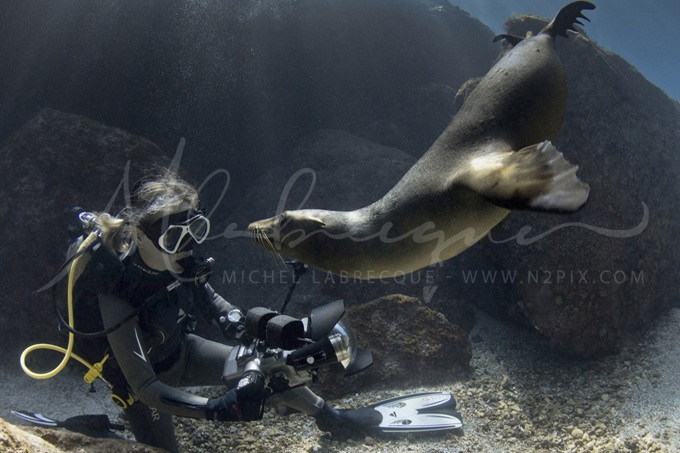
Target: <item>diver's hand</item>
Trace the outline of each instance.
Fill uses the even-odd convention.
[[[237,389],[233,389],[223,396],[218,398],[209,398],[207,405],[206,417],[208,420],[227,421],[238,421],[243,420],[243,415],[238,400]]]
[[[240,403],[240,407],[243,420],[248,421],[261,420],[264,412],[264,405],[268,392],[265,386],[264,376],[258,371],[253,370],[244,373],[236,388],[237,396]]]
[[[265,400],[268,394],[264,384],[264,378],[261,373],[251,371],[244,374],[237,386],[222,397],[209,399],[207,405],[206,418],[210,420],[227,421],[247,421],[260,420],[263,416]]]

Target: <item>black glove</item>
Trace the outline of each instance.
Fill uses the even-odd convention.
[[[237,421],[244,420],[238,400],[237,389],[233,389],[223,396],[218,398],[209,398],[207,405],[206,417],[208,420],[229,421]]]
[[[265,399],[268,395],[268,391],[265,387],[264,377],[259,371],[249,371],[244,374],[238,384],[236,390],[241,409],[242,416],[244,421],[261,420],[263,415]]]
[[[207,407],[206,418],[210,420],[227,421],[247,421],[260,420],[263,416],[265,400],[268,394],[267,390],[264,386],[264,378],[261,373],[251,371],[244,374],[237,387],[231,390],[224,396],[217,398],[212,398],[208,400]]]

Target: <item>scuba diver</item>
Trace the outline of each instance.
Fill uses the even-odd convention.
[[[267,392],[252,373],[220,397],[208,398],[184,391],[180,387],[224,385],[225,364],[243,347],[237,344],[247,326],[241,311],[216,293],[201,273],[205,263],[193,256],[194,245],[203,243],[209,235],[210,221],[200,209],[197,190],[169,170],[160,176],[141,180],[133,188],[128,205],[118,216],[85,213],[96,238],[87,255],[79,251],[78,259],[86,259],[84,264],[73,262],[71,272],[80,274],[69,284],[75,312],[80,314],[71,323],[61,322],[72,333],[80,334],[74,341],[79,354],[92,363],[100,361],[90,369],[99,372],[111,389],[113,401],[121,407],[137,441],[173,452],[179,451],[171,415],[219,421],[248,421],[262,419]],[[388,413],[397,414],[396,406],[407,407],[414,415],[423,405],[436,406],[429,413],[448,408],[449,419],[443,426],[441,415],[434,425],[423,415],[424,430],[448,429],[460,427],[459,415],[454,412],[456,402],[450,394],[443,392],[434,395],[439,399],[433,404],[432,393],[394,399],[356,410],[336,410],[315,394],[303,382],[291,387],[283,386],[277,393],[281,403],[314,418],[320,430],[339,435],[355,434],[373,428],[381,428],[385,431],[418,428],[417,424],[392,419],[393,429],[384,423]],[[195,334],[196,314],[217,325],[230,345],[208,340]],[[25,420],[50,426],[68,426],[31,413],[12,411]],[[41,379],[45,376],[31,372],[24,365],[26,350],[22,356],[22,365],[29,375]]]
[[[125,415],[137,440],[173,452],[178,451],[171,415],[222,421],[259,419],[263,394],[249,394],[249,389],[232,389],[220,398],[204,398],[176,388],[203,385],[222,385],[222,371],[232,346],[208,340],[191,333],[193,316],[198,313],[217,324],[228,340],[237,339],[240,333],[238,325],[228,320],[239,310],[217,294],[208,283],[201,285],[182,285],[169,292],[165,289],[193,262],[192,250],[194,245],[202,243],[209,234],[210,222],[199,209],[199,201],[196,189],[172,172],[166,172],[163,176],[140,182],[131,194],[130,204],[119,217],[99,213],[94,219],[101,232],[104,259],[90,261],[76,283],[76,291],[101,313],[101,328],[110,329],[157,292],[164,298],[106,336],[114,360],[107,360],[109,380],[114,386],[114,398],[124,409]],[[336,413],[305,385],[278,395],[285,404],[308,415]],[[90,330],[93,326],[75,326]]]

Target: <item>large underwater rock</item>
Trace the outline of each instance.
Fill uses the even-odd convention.
[[[648,328],[656,317],[679,299],[678,285],[680,250],[675,244],[680,236],[680,214],[677,208],[677,197],[680,192],[680,111],[677,104],[617,55],[607,52],[582,36],[571,35],[569,40],[558,38],[557,47],[567,73],[569,94],[566,118],[556,144],[568,160],[580,165],[579,176],[591,186],[590,200],[580,212],[567,216],[522,212],[514,212],[480,244],[469,251],[474,264],[464,267],[453,260],[445,265],[449,273],[459,275],[457,281],[447,280],[448,290],[466,293],[469,300],[490,311],[506,315],[539,331],[561,350],[582,357],[594,357],[616,350]],[[527,30],[538,31],[547,23],[542,19],[523,17],[509,22],[509,32],[523,36]],[[469,277],[476,272],[476,282],[472,284]],[[467,284],[461,281],[464,272],[468,278]]]
[[[449,382],[462,376],[468,370],[472,354],[468,332],[456,325],[449,322],[443,314],[430,308],[417,299],[401,295],[389,295],[373,301],[350,308],[346,316],[356,335],[359,345],[371,351],[374,361],[372,366],[356,375],[347,377],[337,372],[338,366],[335,374],[321,370],[320,375],[320,393],[325,398],[342,396],[370,389],[402,389],[431,385],[438,382]]]
[[[22,427],[13,425],[0,418],[0,450],[9,453],[57,453],[76,452],[101,453],[161,453],[165,450],[139,443],[121,439],[108,439],[91,437],[86,435],[64,430],[33,427]]]
[[[77,222],[71,208],[76,206],[95,211],[105,211],[110,203],[110,212],[115,213],[123,206],[123,191],[114,198],[117,189],[124,180],[126,167],[129,163],[128,184],[132,184],[152,167],[169,162],[160,149],[148,140],[79,116],[44,108],[12,136],[0,151],[0,173],[4,176],[0,191],[0,236],[0,253],[3,263],[3,271],[0,275],[0,303],[3,308],[0,312],[0,341],[6,348],[47,340],[60,341],[50,290],[39,293],[35,291],[53,279],[63,262],[69,239],[69,226]],[[65,294],[58,292],[61,301]]]

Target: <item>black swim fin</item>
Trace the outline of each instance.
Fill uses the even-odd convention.
[[[24,411],[17,411],[11,410],[11,413],[25,421],[40,426],[52,428],[63,428],[93,437],[106,437],[110,434],[110,430],[115,430],[122,431],[126,428],[121,424],[111,423],[108,416],[104,414],[90,415],[82,415],[71,417],[63,421],[58,421],[40,414]]]

